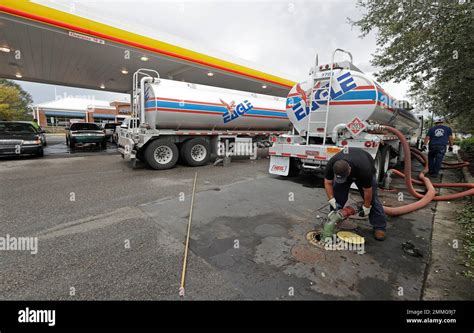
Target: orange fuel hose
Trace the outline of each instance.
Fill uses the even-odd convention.
[[[474,183],[432,183],[432,184],[435,188],[446,187],[453,187],[457,188],[458,187],[463,187],[474,188]],[[404,179],[405,175],[405,174],[395,169],[389,169],[390,173],[399,176]],[[424,184],[421,180],[411,179],[414,184],[422,185]],[[383,189],[386,191],[398,191],[395,189]]]
[[[442,166],[442,169],[459,168],[461,168],[465,166],[469,166],[470,164],[470,163],[465,161],[463,162],[450,163],[442,161],[444,162],[441,163],[445,166]]]
[[[419,179],[423,182],[427,189],[427,193],[423,195],[418,193],[413,187],[411,175],[411,161],[410,146],[402,133],[398,130],[392,127],[386,126],[381,127],[394,134],[399,138],[405,154],[404,165],[405,181],[408,191],[415,197],[420,199],[418,201],[398,207],[388,207],[384,206],[384,210],[387,215],[394,216],[402,215],[408,213],[409,213],[424,207],[430,203],[436,194],[435,189],[428,178],[423,175],[427,170],[426,165],[419,175]]]
[[[403,149],[405,158],[404,161],[404,173],[394,169],[388,171],[405,179],[405,183],[410,194],[419,200],[413,203],[397,207],[388,207],[384,206],[384,210],[387,215],[396,216],[412,212],[424,207],[433,200],[440,201],[452,200],[471,195],[474,195],[474,184],[470,183],[441,183],[433,185],[429,179],[423,175],[428,171],[428,164],[427,157],[418,150],[414,149],[410,149],[409,145],[403,134],[398,130],[392,127],[386,126],[380,126],[384,129],[396,135],[399,139]],[[441,196],[436,196],[435,186],[438,187],[467,187],[471,189],[465,191]],[[418,176],[419,180],[412,179],[411,172],[411,157],[412,153],[416,159],[422,163],[424,167]],[[461,168],[470,164],[467,162],[462,162],[458,163],[444,163],[446,168]],[[413,186],[413,183],[423,185],[427,188],[426,193],[422,194],[416,191]]]

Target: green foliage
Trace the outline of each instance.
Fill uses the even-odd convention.
[[[472,31],[474,24],[473,3],[461,3],[454,1],[411,1],[391,0],[387,1],[359,0],[357,6],[366,12],[360,20],[350,22],[361,29],[362,38],[372,31],[376,31],[377,49],[371,64],[382,68],[376,76],[382,81],[394,80],[396,83],[406,79],[411,84],[410,93],[418,110],[427,110],[451,119],[457,130],[471,133],[474,129],[474,93],[474,35]]]
[[[28,113],[28,106],[33,102],[31,96],[20,87],[19,85],[12,81],[8,80],[0,79],[0,120],[32,120],[32,117]]]
[[[467,268],[464,274],[470,278],[474,278],[474,205],[470,202],[466,202],[466,204],[458,216],[458,221],[463,228],[464,235],[463,240],[463,251],[465,255],[465,260],[464,264]]]
[[[465,139],[460,142],[460,146],[461,150],[468,154],[474,154],[474,137],[470,137],[470,138]]]

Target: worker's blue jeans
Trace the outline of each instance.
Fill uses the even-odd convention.
[[[438,175],[441,168],[443,159],[446,152],[446,145],[429,145],[428,159],[429,167],[429,174],[437,176]]]
[[[373,191],[371,206],[372,204],[371,210],[369,216],[369,221],[372,226],[375,230],[386,230],[386,216],[384,212],[383,206],[378,197],[377,190],[378,185],[374,175],[372,182],[372,193]],[[338,204],[343,208],[348,199],[349,192],[352,182],[356,182],[355,183],[362,197],[364,197],[362,186],[355,180],[348,178],[345,183],[339,183],[333,182],[333,186],[334,196]]]

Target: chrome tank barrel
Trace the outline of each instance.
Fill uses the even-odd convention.
[[[232,130],[264,130],[273,131],[289,130],[290,124],[286,112],[284,98],[195,84],[161,79],[159,83],[149,83],[145,85],[145,121],[153,128],[179,130],[183,129]]]
[[[331,91],[331,97],[326,135],[331,136],[334,127],[339,124],[346,124],[357,116],[361,120],[374,122],[378,124],[392,126],[400,130],[406,135],[411,135],[420,126],[419,121],[406,107],[403,103],[390,96],[380,85],[359,71],[346,69],[334,69]],[[327,100],[330,70],[316,73],[316,79],[320,78],[323,80],[317,80],[311,97],[311,85],[312,77],[308,77],[307,81],[296,84],[288,95],[286,108],[289,119],[300,134],[306,133],[308,124],[309,105],[311,100],[311,121],[310,132],[318,136],[323,136],[324,130],[324,123],[316,123],[325,121],[325,113]]]

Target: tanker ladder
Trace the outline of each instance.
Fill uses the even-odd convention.
[[[321,147],[325,150],[326,146],[327,129],[329,118],[329,113],[331,98],[333,76],[333,72],[335,65],[335,56],[337,52],[346,53],[350,58],[350,64],[354,61],[351,53],[342,49],[338,48],[333,51],[329,76],[329,80],[324,76],[317,78],[316,75],[316,70],[319,64],[318,57],[316,53],[315,61],[315,65],[312,71],[312,82],[309,103],[309,108],[306,135],[306,145],[310,145],[310,137],[320,137],[317,133],[320,128],[316,127],[316,132],[311,132],[311,124],[323,124],[323,139]],[[327,97],[324,109],[318,110],[312,110],[313,99],[315,94],[315,86],[319,83],[321,84],[326,81],[330,81],[327,88],[321,87],[317,87],[317,90],[322,91],[327,91]],[[311,116],[315,114],[320,114],[324,116],[325,120],[321,120],[313,121]],[[309,169],[318,169],[320,168],[303,163],[302,167]]]

